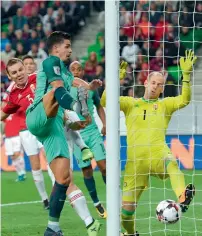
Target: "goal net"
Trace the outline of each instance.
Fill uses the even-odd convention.
[[[179,58],[185,55],[185,49],[193,49],[198,58],[197,63],[194,67],[191,81],[192,95],[190,104],[184,108],[174,113],[167,130],[166,141],[172,153],[185,176],[186,184],[190,183],[194,183],[196,190],[196,195],[187,212],[183,214],[180,220],[175,224],[163,224],[158,221],[156,217],[156,208],[159,202],[166,199],[171,199],[177,201],[175,194],[171,187],[170,180],[163,181],[150,175],[148,185],[142,194],[138,203],[138,207],[135,211],[135,226],[140,235],[150,235],[157,236],[170,235],[175,236],[202,235],[202,80],[201,75],[202,69],[202,3],[199,1],[148,1],[141,0],[137,1],[119,1],[119,33],[120,57],[127,61],[129,65],[127,69],[127,77],[121,83],[121,87],[120,92],[121,96],[132,96],[136,98],[141,98],[144,94],[144,84],[150,71],[162,71],[166,76],[166,81],[162,99],[169,96],[173,97],[180,94],[182,85],[179,63]],[[125,164],[127,156],[126,153],[127,148],[125,118],[123,113],[120,113],[121,158],[121,169],[122,167],[121,181],[123,181]],[[141,161],[144,162],[144,156]]]

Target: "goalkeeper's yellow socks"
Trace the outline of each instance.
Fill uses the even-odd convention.
[[[135,234],[135,223],[134,219],[135,219],[134,215],[134,211],[128,211],[124,209],[122,209],[122,225],[123,227],[126,231],[128,235],[132,234],[131,235]]]
[[[175,160],[169,161],[170,160],[166,161],[166,167],[168,176],[169,175],[173,191],[174,191],[177,197],[178,199],[182,193],[185,189],[185,182],[184,175],[180,170],[176,161]]]

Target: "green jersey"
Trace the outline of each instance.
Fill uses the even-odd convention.
[[[70,91],[72,84],[72,82],[74,79],[73,75],[67,69],[63,61],[62,61],[56,56],[50,55],[49,57],[42,62],[40,67],[38,71],[37,72],[37,83],[36,88],[34,101],[31,107],[35,107],[42,99],[45,94],[52,89],[52,87],[50,83],[57,80],[63,80],[64,86],[67,90],[68,91]],[[64,112],[64,109],[61,107],[59,107],[59,113]]]
[[[94,114],[94,104],[96,107],[100,105],[100,98],[97,91],[88,90],[88,96],[87,103],[90,114],[92,119],[92,123],[88,125],[85,129],[81,130],[80,131],[81,134],[86,134],[84,133],[91,132],[93,130],[97,129],[97,125],[95,121]],[[70,94],[75,100],[77,100],[77,88],[73,87],[72,86]],[[85,118],[82,116],[78,114],[80,119],[80,120],[84,120]]]

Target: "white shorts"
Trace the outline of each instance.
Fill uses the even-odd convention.
[[[21,131],[20,134],[21,142],[24,150],[27,155],[28,156],[35,155],[39,154],[40,150],[43,146],[37,139],[35,136],[30,133],[30,131],[26,130],[25,131]]]
[[[16,137],[5,138],[5,152],[7,156],[11,156],[15,154],[13,153],[20,152],[21,152],[22,149],[20,136],[14,136]]]

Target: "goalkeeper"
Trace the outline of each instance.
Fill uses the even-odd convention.
[[[193,52],[190,50],[185,52],[185,58],[181,57],[180,60],[180,65],[183,77],[182,84],[182,94],[176,97],[169,97],[161,100],[157,100],[164,89],[165,81],[164,75],[159,72],[154,72],[150,73],[144,85],[145,89],[144,97],[137,99],[130,97],[120,97],[120,110],[124,112],[126,118],[127,134],[127,161],[125,169],[122,203],[122,224],[126,232],[124,235],[140,235],[135,231],[134,212],[141,195],[148,184],[149,175],[155,176],[163,180],[164,178],[170,177],[172,188],[181,206],[182,212],[186,212],[195,194],[195,188],[193,184],[185,185],[184,175],[180,170],[176,161],[166,143],[165,138],[167,128],[172,115],[176,111],[188,105],[191,99],[190,74],[193,66],[197,58],[195,57]],[[127,63],[122,61],[120,71],[120,79],[125,78]],[[101,105],[106,107],[106,94],[104,90],[101,100]]]

